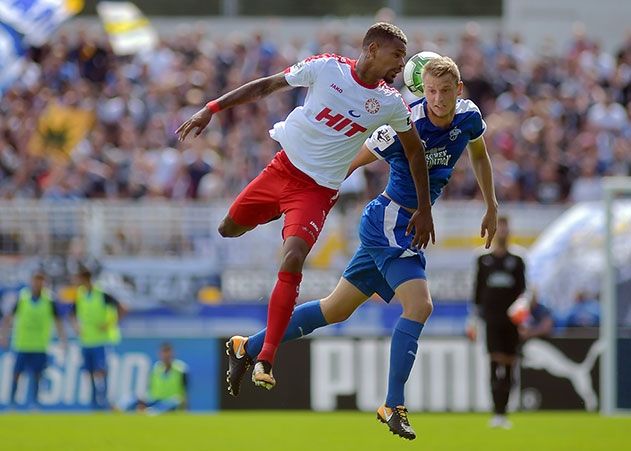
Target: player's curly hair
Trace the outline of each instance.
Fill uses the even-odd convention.
[[[457,65],[450,57],[444,56],[439,56],[441,57],[432,58],[426,63],[423,69],[423,73],[427,73],[433,76],[438,78],[446,74],[451,75],[455,82],[455,83],[459,83],[461,79],[459,69]]]
[[[408,41],[406,36],[400,28],[392,24],[385,22],[378,22],[371,26],[366,33],[362,43],[362,47],[365,48],[369,46],[372,42],[393,39],[400,39],[406,46]]]

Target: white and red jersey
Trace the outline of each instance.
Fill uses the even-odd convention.
[[[269,135],[281,144],[292,164],[324,187],[338,189],[346,175],[350,164],[367,138],[380,126],[388,124],[398,133],[411,129],[410,111],[398,91],[388,86],[383,80],[372,86],[361,81],[355,71],[355,60],[331,54],[325,54],[308,58],[286,69],[285,76],[289,85],[309,87],[303,106],[296,107],[283,122],[276,123]]]

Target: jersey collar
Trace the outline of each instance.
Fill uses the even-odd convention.
[[[456,116],[455,114],[454,117],[449,125],[449,126],[443,128],[443,127],[436,126],[431,120],[427,103],[427,99],[423,98],[421,106],[422,104],[425,116],[427,119],[427,123],[434,129],[443,131],[448,130],[455,126],[455,122]]]
[[[356,71],[356,60],[350,60],[350,64],[351,74],[354,80],[360,85],[365,88],[370,89],[374,89],[378,87],[380,83],[381,82],[378,82],[374,84],[369,84],[362,81],[359,77]]]

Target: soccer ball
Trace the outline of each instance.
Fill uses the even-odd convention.
[[[405,66],[403,74],[404,83],[411,93],[419,97],[424,97],[424,90],[422,76],[424,66],[432,58],[441,57],[437,53],[429,51],[423,51],[416,54],[409,59]]]

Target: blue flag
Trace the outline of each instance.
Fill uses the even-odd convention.
[[[29,46],[40,46],[47,42],[63,21],[80,11],[83,7],[83,0],[1,0],[0,5],[0,93],[4,92],[21,73],[24,62],[24,56]]]

